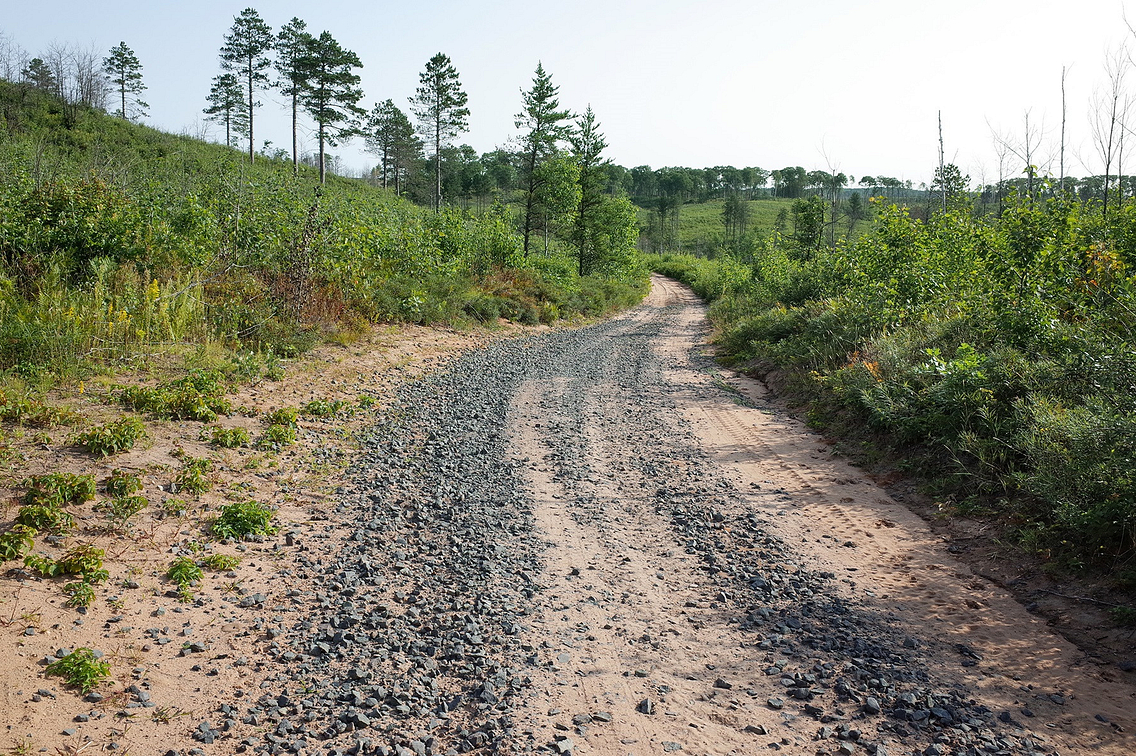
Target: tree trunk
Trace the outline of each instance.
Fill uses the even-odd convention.
[[[253,123],[253,59],[250,54],[248,69],[248,103],[249,151],[250,163],[254,163],[254,146]]]
[[[293,82],[292,105],[292,144],[294,176],[298,174],[298,145],[297,138],[298,110],[298,95],[295,84]]]

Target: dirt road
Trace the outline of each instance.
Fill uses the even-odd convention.
[[[595,348],[591,371],[526,381],[512,408],[513,454],[524,462],[537,525],[548,546],[542,558],[547,591],[530,639],[542,668],[518,720],[536,746],[564,741],[578,753],[745,753],[771,748],[791,753],[1136,753],[1136,696],[1131,685],[1105,680],[1078,652],[1003,592],[954,559],[927,526],[858,471],[834,456],[820,439],[767,402],[761,384],[719,371],[707,357],[705,311],[688,289],[658,278],[647,302],[606,335],[610,349]],[[650,346],[641,354],[618,346],[640,339]]]

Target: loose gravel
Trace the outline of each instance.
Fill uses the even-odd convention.
[[[1020,729],[1020,712],[996,712],[982,706],[967,689],[930,679],[925,662],[932,654],[972,666],[983,662],[974,650],[907,635],[894,619],[836,594],[834,573],[812,571],[763,516],[742,510],[735,485],[710,462],[675,415],[665,360],[652,346],[679,311],[662,308],[628,326],[623,320],[492,344],[453,361],[441,373],[403,386],[385,421],[371,432],[336,506],[287,536],[295,561],[291,574],[302,588],[288,590],[292,611],[268,610],[256,626],[277,666],[254,696],[222,703],[193,733],[205,749],[227,737],[237,752],[419,756],[463,753],[570,752],[578,746],[567,735],[553,743],[533,742],[513,715],[539,663],[531,642],[531,618],[541,610],[541,535],[535,531],[531,498],[518,460],[509,452],[509,403],[526,381],[566,380],[577,389],[561,392],[542,433],[557,480],[569,492],[573,518],[602,520],[604,501],[594,491],[585,423],[611,416],[610,428],[625,449],[620,486],[651,497],[657,513],[668,521],[677,547],[697,557],[712,589],[705,602],[724,609],[767,658],[764,683],[716,679],[716,690],[738,687],[789,722],[814,721],[808,753],[926,754],[1050,754],[1045,741]],[[754,750],[779,750],[804,745],[763,727],[752,728]],[[586,402],[587,387],[601,383],[617,388],[620,400],[598,408]],[[650,716],[656,704],[644,699],[639,710]],[[710,384],[685,390],[723,391]]]

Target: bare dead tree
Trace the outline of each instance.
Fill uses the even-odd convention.
[[[30,58],[27,52],[15,42],[12,38],[0,31],[0,79],[15,83],[20,81],[22,72],[29,63]]]
[[[1060,166],[1059,185],[1062,195],[1064,195],[1065,185],[1065,155],[1066,133],[1066,84],[1067,67],[1063,65],[1061,76],[1061,122],[1060,145]]]
[[[1123,111],[1126,106],[1125,76],[1128,69],[1129,57],[1126,47],[1122,45],[1106,56],[1105,69],[1107,81],[1104,89],[1096,88],[1091,102],[1089,116],[1093,145],[1104,168],[1104,177],[1102,215],[1107,218],[1111,171],[1118,152],[1123,120]]]

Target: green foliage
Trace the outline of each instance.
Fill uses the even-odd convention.
[[[95,584],[106,581],[110,575],[103,567],[104,550],[89,544],[80,544],[67,551],[58,561],[39,555],[29,555],[25,557],[25,566],[35,570],[45,577],[55,577],[63,575],[79,575],[83,581]]]
[[[0,420],[36,427],[50,427],[75,422],[78,417],[77,413],[70,407],[58,407],[46,404],[40,400],[26,397],[11,397],[5,392],[0,389]]]
[[[960,192],[966,178],[952,173],[943,182],[948,205],[923,222],[899,206],[878,207],[874,230],[854,243],[816,246],[816,235],[758,245],[751,263],[672,256],[650,258],[651,268],[686,282],[709,301],[724,350],[735,359],[752,359],[786,370],[820,416],[839,411],[885,435],[935,481],[937,491],[991,512],[1013,517],[1036,548],[1067,560],[1106,568],[1130,558],[1136,548],[1136,422],[1136,361],[1129,346],[1136,331],[1136,281],[1131,254],[1136,203],[1128,202],[1105,224],[1096,207],[1062,200],[1008,202],[1003,217],[974,217]]]
[[[145,428],[141,420],[132,416],[128,416],[115,421],[98,426],[76,434],[75,443],[89,453],[107,456],[131,449],[135,444],[145,433]]]
[[[81,647],[54,662],[49,663],[45,669],[46,674],[55,676],[62,677],[67,684],[77,688],[84,694],[91,692],[110,676],[110,662],[102,661],[93,650],[87,647]]]
[[[199,495],[210,490],[213,484],[209,477],[209,473],[212,467],[212,461],[206,458],[195,458],[186,456],[182,458],[183,468],[175,475],[174,482],[175,490],[179,492],[187,492]]]
[[[231,403],[223,396],[227,390],[222,373],[216,370],[193,370],[185,377],[162,384],[154,388],[139,386],[125,387],[120,394],[121,402],[129,408],[139,411],[149,412],[160,418],[173,419],[187,419],[208,422],[215,420],[219,414],[228,414],[231,410]]]
[[[149,502],[144,496],[124,495],[115,497],[105,502],[101,506],[111,524],[116,528],[123,528],[128,524],[129,520],[148,506]]]
[[[265,414],[262,420],[271,425],[282,425],[295,426],[302,410],[292,407],[282,407]]]
[[[239,540],[255,535],[268,535],[277,532],[277,528],[271,523],[275,512],[251,500],[224,505],[220,515],[211,526],[211,531],[220,538]]]
[[[237,556],[214,553],[206,557],[201,561],[201,565],[208,569],[216,571],[229,571],[235,569],[241,562],[241,558]]]
[[[34,531],[39,531],[57,534],[64,534],[75,528],[75,520],[69,513],[54,506],[36,505],[26,505],[21,507],[16,517],[16,523]]]
[[[239,427],[226,428],[218,426],[213,428],[211,437],[212,443],[223,448],[234,448],[246,445],[250,442],[250,436],[247,429]]]
[[[107,494],[113,497],[121,497],[128,496],[142,490],[144,486],[138,477],[120,469],[113,469],[111,474],[104,482],[104,488]]]
[[[278,450],[284,446],[295,443],[297,436],[296,427],[292,425],[280,424],[272,424],[265,429],[264,433],[257,443],[257,448],[264,450]]]
[[[61,507],[70,504],[80,504],[94,499],[96,492],[94,475],[78,475],[67,473],[53,473],[47,475],[31,477],[22,483],[29,489],[25,492],[24,499],[25,504]]]
[[[89,582],[81,580],[68,583],[63,587],[63,593],[69,597],[65,603],[67,607],[78,608],[87,608],[92,604],[95,598],[94,588]]]
[[[35,529],[18,523],[13,525],[6,531],[0,535],[0,561],[9,561],[22,558],[28,554],[34,546]]]
[[[166,577],[178,585],[181,589],[185,590],[202,579],[203,575],[202,571],[193,559],[186,557],[178,557],[171,564],[167,570]]]
[[[305,416],[320,417],[327,417],[332,416],[349,409],[351,403],[340,400],[335,400],[317,399],[311,401],[304,405],[302,411]]]

